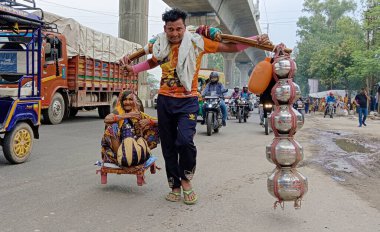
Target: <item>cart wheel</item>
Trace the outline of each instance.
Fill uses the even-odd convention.
[[[5,158],[12,164],[17,164],[25,162],[27,160],[31,153],[33,145],[33,133],[31,127],[26,123],[22,122],[14,126],[16,127],[4,136],[4,141],[3,150]]]
[[[107,184],[107,173],[106,172],[102,172],[101,170],[101,184]]]

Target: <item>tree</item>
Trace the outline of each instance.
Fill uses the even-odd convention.
[[[223,71],[224,63],[224,59],[222,55],[223,54],[217,53],[213,54],[209,54],[207,55],[208,63],[208,68],[211,68],[215,70],[215,71],[219,71],[221,72]]]
[[[307,12],[311,15],[299,18],[297,25],[299,29],[297,30],[300,40],[297,45],[296,61],[298,68],[296,79],[301,86],[301,90],[307,90],[307,80],[311,78],[320,80],[320,85],[322,89],[339,88],[349,89],[353,87],[350,81],[353,77],[349,71],[349,67],[354,63],[353,52],[361,49],[364,39],[364,35],[359,23],[356,19],[347,16],[348,13],[354,11],[356,7],[355,3],[351,0],[328,0],[324,1],[316,0],[305,0],[303,11]]]
[[[147,81],[149,86],[150,90],[155,90],[159,89],[159,85],[160,81],[158,79],[157,80],[153,74],[148,73]]]

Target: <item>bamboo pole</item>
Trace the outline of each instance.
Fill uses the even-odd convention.
[[[220,34],[221,38],[225,41],[236,43],[240,43],[248,46],[257,48],[268,51],[273,51],[275,47],[274,45],[270,45],[266,44],[264,45],[258,44],[258,42],[254,40],[247,38],[233,35],[225,34]],[[143,48],[139,49],[130,55],[129,58],[131,62],[145,55],[145,52]],[[286,47],[284,51],[287,53],[291,53],[292,51],[292,49],[287,48]]]
[[[240,43],[249,46],[257,48],[268,51],[273,51],[275,47],[274,45],[261,45],[257,43],[257,41],[247,38],[233,35],[225,34],[221,34],[221,38],[225,41],[233,42],[236,43]],[[287,48],[286,47],[284,51],[287,53],[291,53],[292,51],[292,49]]]

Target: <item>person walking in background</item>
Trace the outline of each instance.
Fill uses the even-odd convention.
[[[360,93],[355,97],[355,102],[359,116],[358,121],[359,119],[359,127],[362,127],[362,125],[366,126],[366,123],[365,123],[367,115],[368,115],[368,102],[370,99],[365,88],[362,88]]]
[[[311,97],[306,97],[305,104],[305,114],[308,114],[309,112],[310,98]]]

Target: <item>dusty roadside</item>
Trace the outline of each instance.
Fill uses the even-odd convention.
[[[353,116],[344,117],[326,118],[319,114],[314,115],[307,115],[305,125],[297,136],[297,140],[305,147],[305,161],[299,166],[306,166],[321,170],[342,186],[351,190],[364,200],[369,202],[370,206],[380,210],[380,120],[368,119],[366,127],[358,127],[357,117]]]

